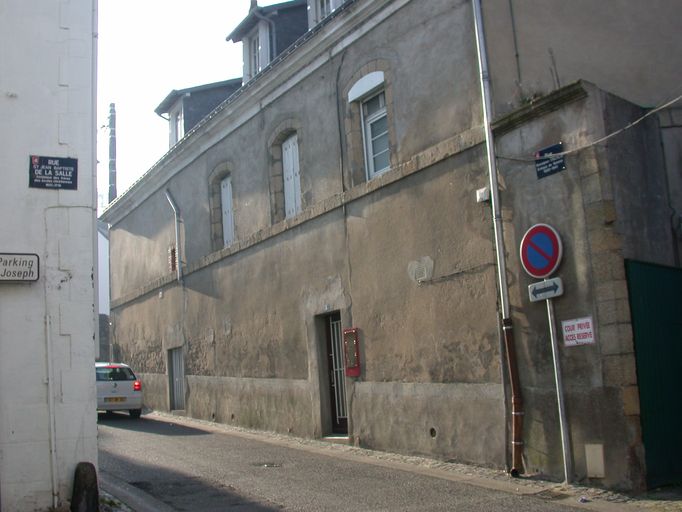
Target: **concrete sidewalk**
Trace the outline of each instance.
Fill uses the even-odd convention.
[[[275,433],[256,431],[163,413],[154,412],[147,415],[151,418],[225,434],[246,437],[262,442],[276,444],[344,459],[352,459],[359,463],[385,466],[395,469],[468,484],[477,487],[495,490],[517,495],[527,495],[578,509],[607,512],[632,512],[636,511],[665,512],[682,512],[682,486],[652,491],[644,495],[631,496],[601,489],[576,485],[566,485],[548,481],[535,475],[513,478],[503,471],[429,459],[375,451],[317,440],[297,438]],[[100,473],[99,478],[104,502],[101,512],[172,512],[172,508],[139,489],[106,473]]]

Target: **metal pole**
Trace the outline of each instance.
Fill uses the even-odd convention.
[[[494,245],[496,257],[500,306],[501,312],[507,363],[509,374],[512,399],[512,467],[509,474],[516,477],[523,472],[523,402],[517,364],[513,328],[513,324],[510,313],[508,284],[507,279],[504,240],[502,218],[499,197],[499,190],[493,134],[491,125],[492,105],[489,74],[481,5],[481,0],[473,0],[474,22],[480,77],[484,127],[485,131],[488,171],[489,177],[494,236]]]
[[[546,299],[547,308],[554,367],[554,371],[556,387],[562,445],[564,466],[565,482],[567,484],[571,482],[572,469],[571,460],[570,441],[563,394],[563,386],[560,365],[553,304],[552,299]]]
[[[174,213],[175,227],[176,253],[176,260],[177,280],[182,286],[183,282],[182,263],[180,245],[180,232],[179,228],[180,220],[180,212],[169,190],[167,188],[165,192],[167,200],[171,207]]]
[[[57,469],[57,447],[55,417],[54,390],[54,377],[52,344],[51,331],[52,327],[50,315],[46,315],[46,343],[47,375],[48,408],[49,430],[50,461],[51,473],[52,495],[53,508],[58,508],[59,496]]]
[[[117,197],[116,178],[116,117],[115,104],[111,102],[110,107],[108,124],[109,122],[109,189],[108,200],[110,204]]]

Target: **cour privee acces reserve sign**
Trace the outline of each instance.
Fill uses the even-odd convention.
[[[0,282],[33,282],[39,280],[39,256],[35,254],[5,253],[0,253]]]

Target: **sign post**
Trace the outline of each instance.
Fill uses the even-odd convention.
[[[565,479],[565,483],[570,483],[572,471],[571,462],[570,441],[564,401],[562,376],[561,375],[554,309],[552,299],[563,294],[563,284],[560,278],[547,279],[557,269],[561,261],[563,250],[560,236],[554,228],[546,224],[536,224],[527,231],[522,239],[520,250],[521,261],[525,271],[531,276],[543,280],[529,285],[529,298],[533,303],[544,299],[546,303],[552,351],[562,445]]]

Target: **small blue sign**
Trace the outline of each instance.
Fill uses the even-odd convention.
[[[536,159],[535,164],[537,178],[541,179],[559,172],[566,169],[565,160],[563,156],[553,157],[548,157],[551,155],[563,152],[563,143],[559,141],[559,143],[540,150],[535,155]],[[545,156],[549,158],[540,158]]]

